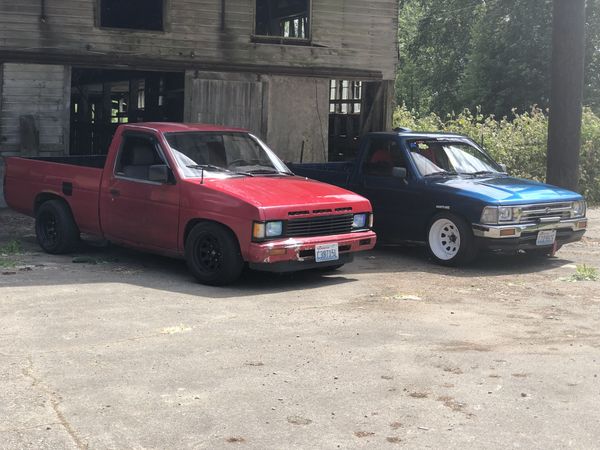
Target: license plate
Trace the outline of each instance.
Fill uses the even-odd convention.
[[[316,245],[315,250],[315,257],[317,262],[335,261],[339,259],[339,254],[338,243],[332,244],[324,244]]]
[[[540,231],[537,236],[536,245],[539,246],[546,246],[554,244],[554,243],[556,239],[556,230],[546,230],[544,231]]]

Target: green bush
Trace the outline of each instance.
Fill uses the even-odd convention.
[[[539,108],[533,108],[530,112],[520,113],[513,111],[512,121],[506,118],[497,119],[493,116],[486,116],[466,110],[457,115],[450,115],[443,119],[433,113],[425,116],[420,116],[404,107],[398,107],[394,114],[394,126],[400,126],[419,131],[443,131],[459,133],[468,136],[480,144],[499,162],[506,164],[510,174],[519,177],[545,181],[546,169],[548,118],[547,114]],[[590,204],[600,204],[600,118],[589,109],[585,109],[583,115],[581,157],[581,167],[580,190]]]

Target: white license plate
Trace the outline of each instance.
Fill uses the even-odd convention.
[[[318,262],[335,261],[339,259],[339,254],[338,243],[332,244],[321,244],[315,246],[315,258],[317,263]]]
[[[556,239],[556,230],[544,230],[546,231],[542,231],[538,232],[536,243],[537,246],[546,246],[554,244],[554,243]]]

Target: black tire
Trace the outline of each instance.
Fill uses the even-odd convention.
[[[455,266],[468,263],[475,259],[478,253],[478,248],[475,241],[472,230],[465,220],[454,214],[446,212],[442,212],[433,217],[429,225],[426,236],[429,253],[436,263],[447,266]]]
[[[241,274],[244,264],[237,239],[230,230],[216,223],[206,222],[195,225],[188,236],[185,245],[185,255],[188,267],[194,276],[203,284],[218,286],[230,284],[237,280]]]
[[[44,251],[51,254],[63,254],[74,250],[80,242],[80,232],[73,218],[70,208],[64,201],[58,200],[49,200],[40,205],[36,212],[35,226],[37,241]]]

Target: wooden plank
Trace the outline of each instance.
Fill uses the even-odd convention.
[[[397,0],[313,0],[310,28],[315,46],[301,47],[251,43],[250,39],[254,26],[254,0],[228,0],[225,22],[225,32],[221,32],[221,3],[214,0],[170,0],[165,32],[130,31],[101,29],[95,26],[94,8],[95,0],[65,0],[47,3],[47,23],[39,25],[39,0],[0,3],[0,51],[23,52],[28,51],[68,53],[126,57],[133,56],[149,59],[165,58],[186,63],[192,60],[213,62],[219,64],[245,64],[258,66],[275,65],[285,67],[303,67],[308,65],[313,68],[341,67],[359,70],[379,70],[385,79],[393,79],[396,57]],[[57,55],[54,61],[64,62],[63,56]]]
[[[70,70],[63,66],[47,66],[31,64],[13,64],[7,63],[2,65],[4,75],[1,80],[0,99],[0,134],[3,140],[2,147],[18,148],[22,145],[21,138],[21,130],[23,126],[30,130],[34,128],[39,136],[39,146],[31,147],[31,139],[25,144],[29,151],[36,153],[50,149],[60,149],[64,151],[65,142],[68,137],[68,114],[70,91]]]

